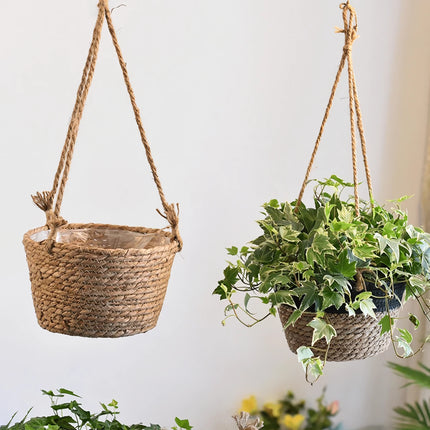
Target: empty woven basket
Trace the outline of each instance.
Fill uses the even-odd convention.
[[[38,321],[41,327],[54,332],[71,335],[91,337],[120,337],[145,332],[156,325],[162,306],[175,254],[181,249],[182,243],[178,230],[178,211],[176,206],[166,201],[145,134],[128,75],[112,23],[107,0],[100,0],[99,10],[87,61],[84,70],[66,140],[51,191],[36,194],[32,200],[46,213],[46,225],[29,231],[24,236],[24,244],[29,268],[33,300]],[[160,214],[170,223],[170,231],[155,229],[97,224],[69,224],[60,215],[61,204],[84,105],[93,76],[103,23],[105,18],[117,53],[141,137],[156,186],[165,212]]]

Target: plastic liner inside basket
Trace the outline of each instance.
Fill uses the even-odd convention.
[[[148,249],[163,245],[169,244],[169,238],[159,233],[142,233],[126,230],[108,228],[78,228],[76,229],[61,229],[56,232],[55,242],[64,243],[77,244],[81,246],[98,248],[113,249]],[[48,239],[50,230],[43,230],[33,234],[30,238],[36,242],[41,242]]]

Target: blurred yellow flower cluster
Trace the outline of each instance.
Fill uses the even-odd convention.
[[[265,427],[271,430],[340,430],[342,424],[334,425],[331,419],[339,412],[339,402],[335,401],[327,405],[324,400],[325,389],[322,394],[316,401],[316,407],[308,407],[305,400],[297,400],[292,391],[288,391],[282,399],[276,402],[267,402],[263,404],[263,407],[259,407],[256,396],[252,395],[242,400],[240,412],[245,412],[261,419]]]
[[[291,415],[287,414],[281,417],[282,408],[282,404],[279,402],[276,403],[268,402],[263,405],[263,411],[269,415],[276,418],[281,418],[281,423],[285,426],[286,430],[300,430],[305,419],[303,415],[299,414]],[[249,397],[242,400],[241,408],[240,411],[247,412],[252,415],[258,413],[258,406],[256,397],[253,395]]]

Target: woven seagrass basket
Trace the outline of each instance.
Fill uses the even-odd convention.
[[[390,333],[381,334],[380,320],[387,314],[385,299],[373,299],[377,307],[375,311],[376,319],[359,313],[352,317],[345,312],[327,312],[324,318],[335,328],[337,335],[331,340],[327,355],[327,361],[348,361],[364,359],[386,351],[391,343]],[[286,339],[291,350],[294,354],[300,346],[311,345],[313,330],[308,325],[317,314],[311,312],[307,312],[293,324],[284,329]],[[395,297],[387,301],[391,318],[395,318],[399,316],[402,297],[404,292],[404,285],[396,283],[395,290]],[[290,305],[281,304],[278,309],[281,322],[284,328],[294,309]],[[323,352],[327,350],[327,344],[324,338],[315,343],[316,350]],[[374,289],[373,294],[378,290]]]
[[[161,230],[104,225],[70,224],[62,227],[71,231],[89,230],[94,231],[130,231],[157,238],[162,244],[145,249],[96,247],[82,242],[62,243],[56,242],[51,251],[47,250],[45,240],[40,241],[48,231],[46,227],[37,228],[24,234],[24,242],[30,274],[31,286],[34,305],[38,321],[41,327],[53,332],[86,337],[119,337],[133,335],[147,331],[155,327],[163,304],[174,256],[178,249],[176,241],[171,242],[171,235]]]
[[[46,225],[26,232],[23,240],[29,268],[33,300],[38,321],[41,327],[53,332],[71,335],[91,337],[122,337],[148,331],[156,325],[162,306],[175,254],[183,247],[178,228],[178,205],[167,204],[145,134],[123,57],[118,44],[111,18],[108,0],[100,0],[96,25],[64,146],[51,192],[36,193],[33,199],[36,205],[46,213]],[[103,23],[105,19],[117,54],[154,181],[159,193],[164,213],[159,212],[170,224],[170,232],[164,230],[99,224],[69,224],[59,214],[82,113],[94,72]]]

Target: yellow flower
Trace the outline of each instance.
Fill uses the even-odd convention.
[[[269,403],[265,403],[263,407],[265,412],[274,417],[279,417],[281,412],[282,405],[279,403],[273,403],[267,402]]]
[[[288,414],[284,416],[283,422],[284,424],[288,430],[298,430],[300,429],[303,422],[304,422],[305,418],[303,415],[299,414],[293,416]]]
[[[251,414],[257,412],[257,404],[256,397],[253,395],[248,398],[243,399],[240,411],[247,412]]]

